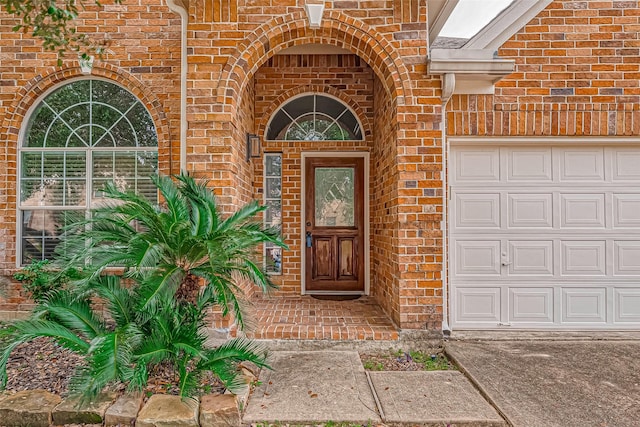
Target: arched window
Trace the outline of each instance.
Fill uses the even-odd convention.
[[[157,200],[157,193],[150,176],[157,173],[157,134],[152,118],[142,103],[126,89],[108,81],[93,79],[82,79],[68,83],[47,94],[32,109],[22,139],[19,156],[19,183],[20,263],[50,258],[59,241],[61,229],[70,222],[84,216],[101,198],[101,187],[108,181],[115,182],[120,189],[138,191],[152,200]]]
[[[288,100],[271,118],[268,127],[266,138],[268,140],[326,141],[345,140],[362,140],[362,129],[358,120],[350,108],[337,99],[332,97],[320,94],[308,94]]]

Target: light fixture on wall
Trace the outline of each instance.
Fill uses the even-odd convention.
[[[251,158],[259,158],[261,155],[261,142],[259,136],[254,134],[247,133],[246,140],[246,159],[248,163]]]
[[[305,9],[307,16],[310,28],[320,28],[324,9],[325,6],[323,2],[322,4],[305,4]]]

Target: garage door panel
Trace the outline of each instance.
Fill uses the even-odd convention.
[[[640,275],[640,241],[613,241],[614,251],[614,275],[633,275],[637,276]]]
[[[634,289],[616,288],[614,291],[615,306],[614,311],[614,321],[622,323],[635,322],[640,323],[640,288]]]
[[[495,325],[500,321],[501,292],[500,288],[466,288],[462,287],[456,289],[456,305],[455,309],[457,319],[462,322],[489,322]]]
[[[561,204],[561,215],[560,226],[563,228],[585,227],[592,228],[605,228],[605,194],[560,194]]]
[[[597,181],[601,182],[605,180],[604,167],[604,149],[600,148],[582,149],[584,148],[555,148],[554,150],[558,165],[557,169],[560,182],[587,181]]]
[[[467,193],[456,193],[454,199],[455,200],[454,213],[457,228],[490,228],[499,229],[501,226],[500,213],[500,193],[487,194]]]
[[[633,181],[640,183],[640,157],[640,151],[636,149],[623,149],[612,149],[612,181],[635,182]]]
[[[606,288],[562,288],[563,310],[562,323],[606,323]]]
[[[476,183],[479,181],[500,182],[500,163],[499,148],[494,149],[477,149],[461,151],[456,151],[454,158],[455,182],[464,183]]]
[[[500,251],[501,241],[480,241],[476,240],[468,241],[460,240],[456,242],[456,252],[455,257],[456,261],[455,268],[456,275],[462,276],[467,275],[478,275],[485,276],[489,275],[500,276]]]
[[[637,228],[640,232],[640,194],[613,194],[613,226],[619,228]],[[637,167],[640,171],[640,162]]]
[[[606,273],[606,241],[561,241],[561,275],[565,276],[578,275],[589,275],[587,276],[599,275],[604,276]]]
[[[452,326],[461,329],[531,328],[550,329],[640,329],[640,143],[634,146],[570,145],[551,147],[547,145],[481,147],[452,145],[450,223],[450,273]]]
[[[553,323],[554,292],[552,287],[546,288],[509,288],[509,323]]]
[[[553,181],[551,148],[517,148],[515,149],[505,149],[507,160],[507,177],[508,181],[523,182],[532,181],[537,182],[541,181],[545,182],[549,182]]]
[[[553,241],[530,241],[510,241],[508,244],[509,248],[510,260],[508,271],[508,275],[512,276],[517,275],[535,276],[539,275],[550,276],[554,275],[553,258],[553,249],[554,245]]]
[[[531,227],[542,228],[549,228],[553,227],[553,193],[535,194],[526,193],[528,194],[509,193],[507,197],[508,199],[508,228],[527,228]]]

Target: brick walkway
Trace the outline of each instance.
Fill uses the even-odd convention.
[[[321,340],[397,340],[399,336],[395,326],[373,299],[362,297],[356,300],[340,301],[319,300],[308,296],[298,296],[294,297],[281,297],[261,298],[253,300],[253,306],[248,313],[251,318],[251,323],[246,332],[248,337],[258,339],[298,339]]]

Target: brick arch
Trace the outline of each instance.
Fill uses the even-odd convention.
[[[162,105],[158,98],[147,88],[142,85],[130,74],[109,64],[94,65],[91,75],[84,75],[78,67],[51,68],[47,73],[35,77],[28,81],[15,95],[15,100],[8,109],[7,113],[0,127],[0,132],[8,136],[6,141],[8,145],[17,149],[19,130],[25,123],[29,109],[37,102],[44,93],[54,86],[79,77],[99,77],[120,85],[128,90],[137,97],[148,110],[156,127],[158,138],[159,150],[163,148],[170,149],[171,139],[168,121],[162,109]]]
[[[310,29],[305,15],[302,11],[276,17],[264,23],[239,44],[235,55],[230,58],[223,70],[218,88],[217,102],[223,106],[226,113],[235,113],[238,99],[249,80],[268,59],[284,49],[294,46],[315,43],[333,45],[346,49],[361,57],[373,70],[382,83],[396,105],[411,105],[412,99],[409,74],[398,53],[389,41],[365,23],[348,16],[341,12],[333,10],[326,12],[320,29]]]
[[[263,136],[267,125],[273,114],[288,100],[297,95],[308,93],[327,94],[331,95],[336,98],[341,100],[344,104],[349,106],[353,111],[362,125],[364,138],[366,139],[372,135],[372,127],[368,118],[360,106],[348,96],[336,88],[331,86],[319,85],[306,85],[290,89],[276,98],[265,112],[262,120],[258,123],[257,134]]]

